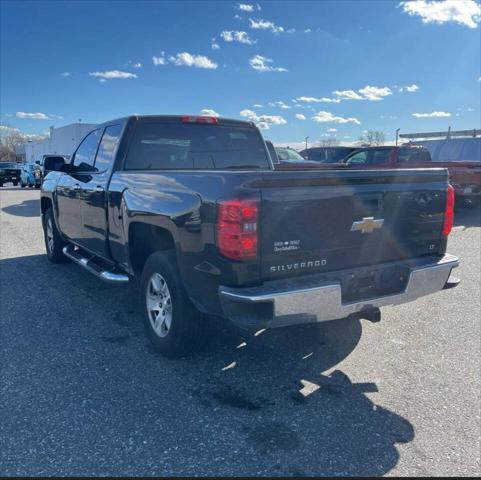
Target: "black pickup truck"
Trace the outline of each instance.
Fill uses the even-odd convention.
[[[13,186],[17,186],[20,181],[21,173],[21,168],[19,164],[15,162],[0,162],[0,187],[2,187],[5,183],[12,182]]]
[[[139,283],[147,334],[157,349],[168,356],[188,351],[208,315],[221,316],[242,327],[255,329],[333,320],[353,316],[375,320],[380,319],[379,307],[407,302],[457,284],[450,278],[451,270],[458,265],[458,259],[446,253],[447,238],[453,224],[453,192],[445,169],[361,171],[337,170],[275,171],[264,140],[254,123],[199,116],[135,116],[102,123],[83,139],[68,163],[60,157],[45,158],[46,168],[51,171],[44,180],[41,193],[41,210],[48,258],[54,263],[70,259],[105,281],[121,283],[134,279]]]

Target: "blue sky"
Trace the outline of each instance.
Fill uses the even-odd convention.
[[[1,121],[26,133],[45,133],[50,125],[59,126],[82,119],[84,123],[95,123],[130,114],[195,114],[207,108],[227,117],[252,119],[262,127],[264,136],[278,142],[298,142],[308,135],[314,140],[334,135],[343,142],[355,141],[364,129],[380,129],[391,140],[397,127],[401,132],[475,128],[480,128],[480,91],[481,33],[478,3],[474,1],[434,2],[424,0],[407,2],[375,1],[261,2],[257,3],[166,1],[1,1]]]

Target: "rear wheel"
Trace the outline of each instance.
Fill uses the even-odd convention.
[[[200,329],[201,315],[192,304],[186,293],[183,285],[180,280],[174,251],[154,252],[146,261],[141,278],[141,300],[144,311],[144,324],[146,333],[156,350],[166,356],[174,357],[184,355],[193,351]]]
[[[18,181],[14,181],[12,182],[14,186],[18,186]]]
[[[48,260],[54,263],[65,263],[67,260],[62,251],[63,247],[67,244],[62,239],[56,226],[52,208],[48,209],[43,218],[43,224],[44,236]]]

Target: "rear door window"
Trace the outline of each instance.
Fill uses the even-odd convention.
[[[240,168],[258,168],[269,169],[270,165],[264,141],[256,128],[238,125],[220,124],[184,124],[180,123],[146,122],[139,122],[136,126],[125,164],[127,170],[138,169],[142,170],[159,169],[165,170],[172,169],[217,169]]]
[[[431,157],[429,152],[427,149],[415,148],[400,148],[398,152],[398,163],[420,163],[431,162]]]
[[[107,127],[104,132],[97,154],[95,162],[95,170],[101,172],[107,170],[112,166],[122,131],[122,125],[113,125]]]
[[[391,150],[389,149],[381,149],[379,150],[371,150],[370,153],[368,163],[371,164],[376,164],[376,165],[388,163],[391,152]]]

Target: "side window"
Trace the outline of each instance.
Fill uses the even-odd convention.
[[[361,164],[365,164],[367,163],[368,153],[367,151],[361,151],[356,153],[349,157],[346,161],[347,164],[356,164],[354,165]]]
[[[95,155],[97,148],[98,142],[100,135],[100,131],[101,130],[97,129],[88,134],[81,143],[75,153],[73,159],[73,165],[76,171],[86,172],[90,172],[95,171],[94,166]]]
[[[122,129],[122,125],[114,125],[106,127],[97,154],[95,162],[95,170],[100,172],[110,168],[113,163],[118,144],[120,140]]]
[[[380,150],[373,150],[371,153],[372,155],[369,161],[370,164],[383,164],[388,163],[391,151],[388,149],[384,149]]]

